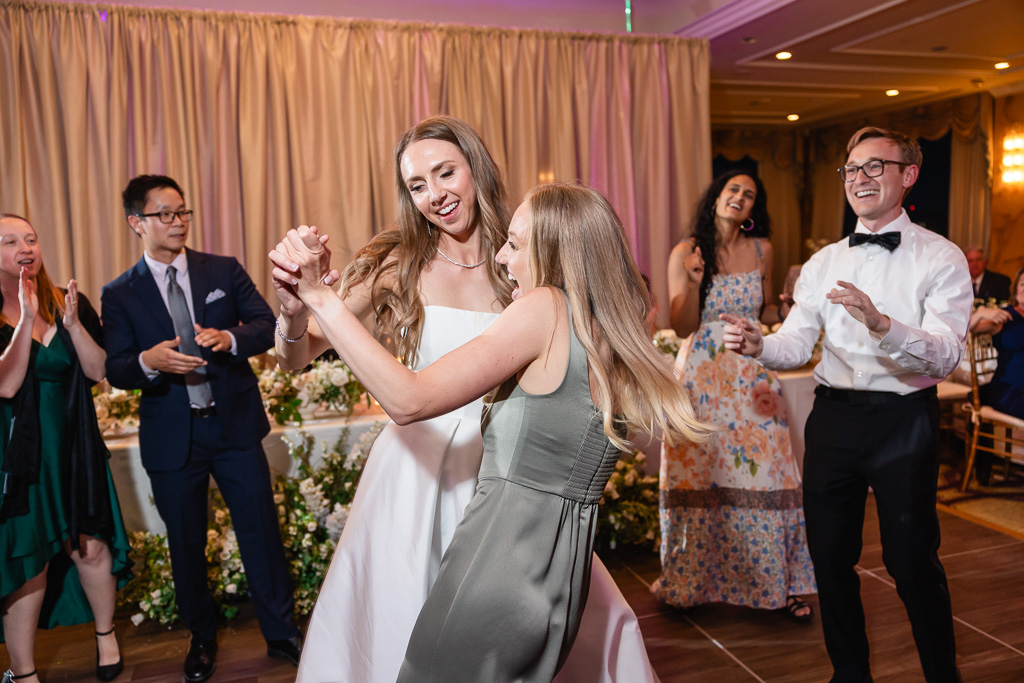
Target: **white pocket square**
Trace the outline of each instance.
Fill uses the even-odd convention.
[[[226,296],[225,292],[218,288],[208,294],[205,300],[205,304],[209,304],[222,298]]]

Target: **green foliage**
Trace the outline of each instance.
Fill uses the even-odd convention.
[[[289,442],[290,455],[299,462],[297,477],[278,476],[273,485],[274,499],[294,591],[297,614],[308,614],[312,609],[349,511],[371,445],[385,423],[377,422],[349,449],[347,427],[332,449],[323,444],[324,456],[319,462],[314,462],[314,438],[300,429],[297,438]],[[136,625],[147,619],[170,625],[178,616],[166,536],[137,531],[131,535],[132,555],[136,568],[136,577],[119,593],[119,604],[139,609],[132,619]],[[221,615],[231,620],[237,613],[237,602],[248,594],[248,584],[229,512],[218,490],[210,489],[211,517],[208,530],[206,551],[208,582]]]
[[[660,539],[658,496],[658,477],[645,475],[646,455],[638,450],[628,454],[624,453],[616,465],[615,470],[607,483],[599,505],[597,538],[598,544],[614,549],[620,544],[647,545],[657,549]]]

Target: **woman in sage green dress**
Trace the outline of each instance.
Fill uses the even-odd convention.
[[[33,683],[38,680],[34,659],[35,629],[96,621],[97,678],[112,681],[124,669],[112,624],[118,580],[126,580],[130,563],[128,543],[90,393],[90,383],[103,379],[104,361],[98,317],[72,279],[65,294],[53,286],[43,266],[37,235],[26,219],[9,214],[0,214],[0,349],[0,516],[0,606],[3,614],[0,638],[6,642],[10,663],[4,682]]]
[[[650,301],[615,211],[600,193],[577,185],[551,184],[534,189],[512,219],[508,240],[496,257],[517,284],[512,302],[487,330],[417,373],[395,362],[321,280],[329,271],[329,253],[315,232],[304,226],[290,232],[272,255],[275,278],[291,282],[326,337],[398,425],[440,415],[492,391],[484,417],[484,451],[476,493],[452,539],[410,639],[398,682],[499,681],[550,682],[563,664],[577,634],[587,594],[598,501],[630,431],[656,431],[671,443],[704,439],[710,429],[695,418],[687,395],[650,341],[644,323]]]

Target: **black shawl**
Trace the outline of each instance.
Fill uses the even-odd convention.
[[[69,333],[57,317],[57,331],[68,350],[71,360],[71,369],[66,408],[70,432],[69,471],[67,502],[70,541],[73,549],[79,549],[79,534],[110,539],[114,528],[107,476],[107,461],[110,456],[99,429],[91,393],[91,382],[84,374]],[[10,437],[0,469],[4,476],[4,489],[0,503],[0,521],[28,513],[28,487],[39,483],[40,449],[40,425],[38,415],[38,381],[34,373],[34,352],[24,380],[13,400],[14,406]],[[90,335],[102,348],[103,338],[99,316],[83,294],[78,294],[79,320]]]

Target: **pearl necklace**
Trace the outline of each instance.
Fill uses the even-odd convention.
[[[463,268],[470,269],[475,268],[485,263],[487,259],[485,258],[474,264],[466,264],[458,262],[450,258],[438,247],[437,252],[446,260],[454,265],[459,266]]]

